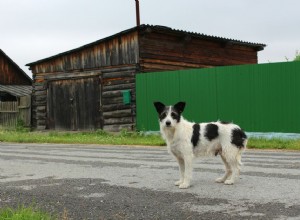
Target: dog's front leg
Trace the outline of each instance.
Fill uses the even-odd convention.
[[[178,186],[182,184],[184,180],[185,167],[184,160],[182,158],[176,157],[176,158],[178,162],[180,174],[180,180],[175,182],[175,185]]]
[[[192,176],[192,164],[193,158],[191,157],[185,157],[184,159],[184,163],[185,169],[183,182],[179,185],[179,188],[184,189],[188,188],[190,187],[190,183]]]

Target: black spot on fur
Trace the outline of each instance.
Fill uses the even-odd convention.
[[[211,124],[208,124],[206,125],[205,132],[204,136],[210,141],[216,138],[216,136],[217,138],[219,134],[218,133],[218,126],[215,124],[209,123]]]
[[[168,111],[167,110],[163,111],[160,115],[159,113],[159,120],[161,121],[165,118],[166,118]]]
[[[179,102],[174,105],[174,110],[175,108],[177,112],[181,114],[184,110],[186,103],[184,102]]]
[[[175,120],[177,120],[177,122],[180,122],[181,114],[181,112],[176,109],[177,108],[171,107],[171,117]]]
[[[153,103],[155,107],[157,112],[158,112],[159,115],[162,114],[162,113],[165,109],[165,105],[163,103],[159,102],[155,102]]]
[[[199,141],[200,137],[200,125],[198,124],[194,124],[193,127],[193,134],[191,140],[192,143],[194,147],[196,147]]]
[[[239,148],[245,147],[244,144],[244,143],[247,138],[246,134],[245,133],[242,129],[236,128],[232,130],[231,143],[238,147]]]
[[[163,103],[159,102],[155,102],[153,103],[159,116],[159,120],[162,121],[167,115],[169,107],[166,107]]]

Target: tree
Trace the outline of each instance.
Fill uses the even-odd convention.
[[[300,61],[300,53],[298,49],[296,52],[295,59],[294,57],[293,61]]]

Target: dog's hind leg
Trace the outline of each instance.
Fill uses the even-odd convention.
[[[231,178],[224,181],[226,182],[223,182],[227,185],[232,185],[238,177],[240,173],[241,159],[241,152],[237,151],[236,154],[232,154],[235,155],[225,159],[229,160],[228,161],[230,168],[231,166],[232,173]]]
[[[216,179],[215,181],[218,183],[223,183],[231,176],[232,172],[231,168],[229,164],[226,159],[226,158],[223,154],[222,152],[220,155],[223,162],[225,166],[225,172],[224,176]]]
[[[185,157],[184,160],[184,165],[185,169],[183,182],[179,185],[180,190],[181,189],[185,189],[190,187],[190,183],[192,176],[192,169],[193,157]]]
[[[178,186],[182,184],[184,180],[185,167],[184,160],[182,158],[176,157],[176,158],[178,162],[180,174],[180,180],[175,182],[175,185]]]
[[[230,179],[225,180],[225,182],[223,182],[227,185],[231,185],[234,184],[234,183],[237,178],[239,173],[238,164],[236,162],[232,162],[230,165],[232,170],[232,174]]]

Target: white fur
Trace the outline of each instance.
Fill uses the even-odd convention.
[[[238,177],[240,172],[241,160],[241,154],[245,147],[239,148],[231,143],[231,133],[233,128],[239,128],[239,126],[234,124],[223,124],[219,122],[211,122],[214,124],[218,125],[218,137],[210,141],[204,136],[205,126],[209,123],[200,123],[200,139],[198,144],[195,148],[191,141],[193,133],[193,125],[196,123],[192,123],[186,120],[181,116],[179,123],[171,117],[171,107],[166,117],[160,121],[160,129],[162,136],[167,143],[168,151],[175,156],[179,164],[180,176],[180,180],[174,183],[181,188],[189,188],[192,175],[192,164],[194,157],[213,155],[218,154],[220,155],[225,166],[225,175],[215,180],[218,183],[224,183],[227,185],[233,184]],[[172,122],[170,126],[166,126],[166,121]],[[244,141],[244,147],[247,143],[247,140]]]

